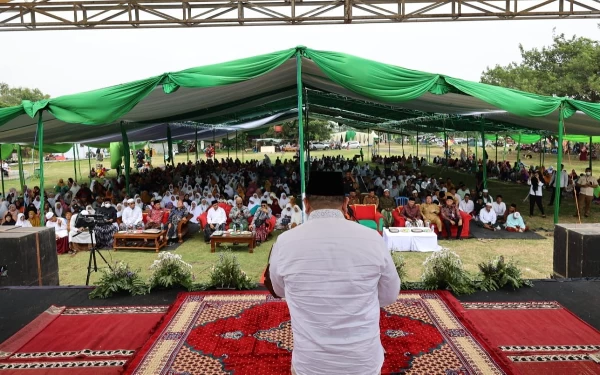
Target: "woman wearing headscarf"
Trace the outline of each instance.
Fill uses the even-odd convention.
[[[294,205],[293,207],[293,211],[291,221],[289,225],[291,229],[292,228],[296,227],[298,225],[302,224],[302,220],[303,214],[302,216],[302,211],[298,205]]]
[[[281,193],[279,201],[279,206],[282,207],[286,207],[289,202],[290,204],[290,200],[287,197],[286,193]]]
[[[39,209],[41,205],[41,204],[40,195],[36,196],[32,203],[29,205],[33,205],[36,209],[36,210],[40,210]]]
[[[59,202],[57,202],[54,207],[54,214],[58,217],[63,217],[64,215],[64,211],[61,203]]]
[[[32,227],[40,227],[41,225],[41,221],[39,216],[36,212],[32,211],[28,211],[27,222],[28,220]]]
[[[14,226],[14,221],[15,223],[19,212],[16,204],[11,204],[7,213],[11,215],[12,217],[12,222]]]
[[[272,214],[273,215],[277,217],[279,217],[280,216],[282,212],[282,208],[279,204],[279,201],[276,199],[275,198],[270,206]],[[283,207],[285,207],[284,205]]]
[[[198,218],[203,212],[203,211],[202,207],[198,205],[195,201],[192,201],[188,212],[193,216],[190,218],[190,222],[195,224],[199,224],[198,219]]]
[[[5,215],[8,211],[9,207],[9,202],[0,198],[0,222],[4,220],[3,219]]]
[[[546,216],[544,212],[542,201],[542,194],[544,182],[540,180],[538,172],[534,172],[532,177],[527,180],[527,183],[530,187],[529,195],[530,205],[530,216],[533,216],[534,208],[536,203],[542,215],[542,218],[545,218]]]
[[[281,214],[281,217],[279,218],[277,223],[279,227],[284,227],[282,228],[288,229],[288,225],[290,224],[293,212],[292,205],[288,203],[284,208]]]
[[[2,226],[14,226],[16,222],[13,218],[10,212],[7,212],[4,217],[4,219],[2,223]]]
[[[251,213],[254,214],[260,205],[261,200],[260,199],[258,196],[258,194],[254,193],[249,199],[248,208]]]
[[[263,242],[267,240],[268,233],[267,224],[268,220],[272,217],[271,211],[266,200],[263,200],[260,207],[254,215],[254,218],[249,228],[254,232],[256,244],[257,247]]]
[[[177,238],[177,228],[180,221],[187,221],[186,217],[188,213],[183,204],[183,200],[177,200],[176,203],[176,207],[172,209],[169,214],[168,223],[168,227],[167,238]]]
[[[207,212],[210,207],[206,198],[202,198],[201,202],[199,206],[201,209],[201,213],[199,214],[204,214],[202,213]]]
[[[15,227],[31,227],[31,225],[26,219],[25,221],[25,216],[23,213],[19,213],[17,217],[17,220],[15,224]]]
[[[123,213],[123,205],[122,203],[118,203],[116,206],[116,212],[117,218],[121,218]]]

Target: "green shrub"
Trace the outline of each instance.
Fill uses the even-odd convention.
[[[110,269],[103,269],[100,281],[95,283],[96,287],[89,295],[89,299],[100,298],[110,298],[114,293],[127,292],[133,296],[138,295],[144,295],[149,293],[149,287],[139,275],[139,269],[134,271],[135,270],[130,269],[129,265],[119,261]]]
[[[183,261],[181,255],[168,252],[164,252],[158,254],[158,259],[154,261],[150,267],[153,271],[149,281],[151,289],[157,288],[158,287],[169,288],[176,286],[181,286],[190,291],[195,290],[194,281],[194,276],[192,273],[192,266],[189,264]]]
[[[256,287],[256,285],[246,273],[241,269],[236,256],[234,255],[227,249],[219,254],[219,259],[216,265],[211,268],[210,280],[206,287],[225,288],[230,288],[242,290],[245,289],[252,289]]]
[[[473,282],[468,272],[464,270],[462,262],[457,254],[446,249],[434,253],[425,260],[424,264],[424,271],[422,277],[422,282],[426,290],[446,289],[451,291],[458,295],[463,294],[472,294],[475,290]]]
[[[405,281],[407,277],[407,272],[405,268],[406,267],[406,263],[402,255],[398,252],[391,251],[391,256],[395,266],[395,268],[401,282],[401,289],[408,289],[406,281]]]
[[[530,281],[522,279],[521,271],[517,266],[517,264],[511,261],[505,262],[504,256],[500,256],[485,262],[478,264],[481,280],[477,284],[478,288],[484,291],[492,291],[500,289],[507,285],[511,286],[514,290],[525,286],[533,286]]]

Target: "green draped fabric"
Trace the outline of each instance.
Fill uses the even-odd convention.
[[[11,157],[13,151],[15,150],[16,146],[17,145],[11,144],[1,144],[0,147],[0,152],[1,158],[0,160],[4,160],[10,157]]]
[[[575,100],[570,99],[566,102],[578,110],[583,112],[589,116],[597,120],[600,120],[600,103],[591,103]]]
[[[43,147],[43,152],[46,153],[56,153],[60,154],[65,153],[72,149],[74,145],[70,144],[44,144]],[[36,150],[40,149],[39,148],[38,145],[24,145],[28,147],[32,147]]]
[[[0,126],[8,122],[17,117],[26,113],[24,110],[22,105],[18,106],[4,108],[0,108]]]
[[[421,72],[385,64],[341,53],[320,51],[306,49],[305,56],[310,59],[334,82],[354,92],[376,100],[388,102],[403,102],[415,99],[435,88],[436,93],[444,93],[437,85],[439,75]]]

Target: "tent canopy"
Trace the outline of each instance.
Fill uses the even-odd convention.
[[[297,116],[298,101],[297,80],[297,63],[293,57],[300,53],[302,58],[301,80],[305,89],[303,93],[309,116],[335,121],[357,128],[383,132],[402,129],[426,132],[439,131],[484,131],[490,133],[541,132],[556,133],[560,110],[566,119],[566,130],[569,134],[600,135],[600,105],[564,98],[542,96],[435,74],[416,71],[380,63],[341,53],[320,51],[300,47],[268,54],[165,74],[102,89],[35,102],[25,101],[19,106],[0,109],[0,138],[3,143],[34,143],[39,115],[44,127],[44,143],[104,143],[121,139],[121,124],[127,132],[129,140],[165,140],[169,123],[173,139],[194,139],[198,127],[198,139],[210,140],[213,136],[223,137],[236,129],[250,130]]]

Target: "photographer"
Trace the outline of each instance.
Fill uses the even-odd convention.
[[[90,213],[84,209],[81,213],[77,207],[77,211],[75,211],[70,220],[69,241],[69,245],[70,249],[69,253],[74,253],[85,250],[89,250],[93,239],[95,241],[94,233],[90,233],[87,227],[84,227],[83,218],[82,216],[88,215]]]
[[[591,169],[586,167],[585,175],[581,177],[577,180],[577,184],[580,188],[580,192],[578,197],[579,209],[579,215],[583,212],[585,217],[589,217],[591,203],[593,199],[594,195],[594,188],[598,186],[598,182],[591,174]],[[574,216],[578,216],[577,214]]]
[[[96,210],[96,215],[102,215],[104,219],[104,222],[99,222],[94,229],[94,232],[96,236],[96,241],[98,248],[112,248],[114,234],[118,231],[119,228],[117,222],[117,210],[111,203],[110,198],[105,198],[102,205]]]

